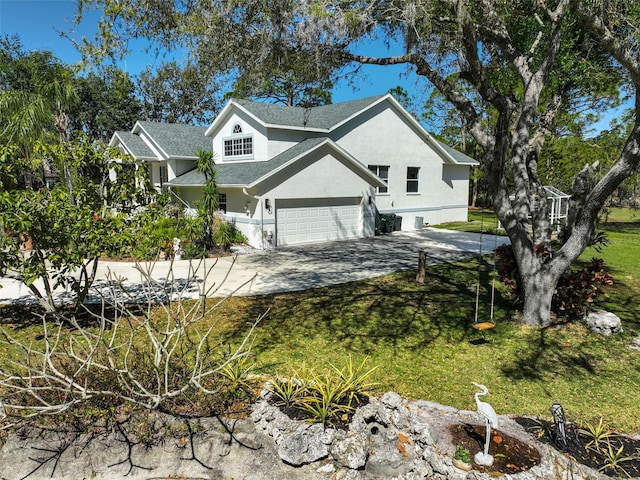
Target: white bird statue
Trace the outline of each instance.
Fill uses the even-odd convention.
[[[488,394],[488,389],[483,385],[474,383],[472,384],[481,389],[483,391],[475,393],[475,400],[478,413],[485,419],[486,427],[486,434],[484,450],[483,452],[479,452],[473,457],[477,464],[487,466],[491,466],[493,463],[493,457],[488,453],[491,434],[491,428],[498,428],[498,418],[496,412],[490,404],[479,399],[480,396],[484,396]]]

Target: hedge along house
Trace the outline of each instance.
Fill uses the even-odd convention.
[[[305,243],[374,236],[377,212],[402,216],[402,230],[420,229],[425,222],[433,224],[467,219],[469,168],[478,164],[475,160],[437,141],[389,94],[359,100],[311,108],[291,107],[240,100],[231,100],[208,128],[155,124],[139,121],[131,132],[117,132],[112,139],[111,146],[119,146],[138,160],[166,168],[167,176],[160,184],[169,188],[192,208],[200,200],[205,178],[195,170],[195,152],[205,138],[213,152],[216,165],[220,207],[226,220],[234,222],[255,248],[268,248]],[[188,139],[202,134],[202,138],[190,145]]]

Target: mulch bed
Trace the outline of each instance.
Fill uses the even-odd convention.
[[[600,442],[599,446],[595,445],[590,437],[579,432],[580,427],[572,423],[567,423],[565,427],[566,435],[566,445],[561,439],[557,439],[552,423],[547,421],[525,417],[519,417],[514,419],[530,433],[540,441],[549,445],[580,463],[609,476],[616,478],[627,477],[640,477],[640,439],[622,435],[614,434]],[[618,455],[619,459],[615,461],[615,455]]]
[[[485,472],[491,475],[515,474],[527,470],[540,463],[541,455],[535,447],[497,430],[492,430],[489,452],[494,458],[493,466],[488,467],[477,465],[473,460],[474,455],[484,449],[485,435],[485,425],[457,424],[450,425],[449,430],[453,444],[464,446],[470,451],[472,464],[474,471]]]

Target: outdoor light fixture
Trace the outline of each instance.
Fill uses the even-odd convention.
[[[559,402],[554,402],[551,407],[551,414],[552,412],[555,427],[556,437],[556,442],[562,442],[566,447],[567,443],[565,428],[565,418],[563,408]]]
[[[272,213],[272,207],[269,199],[267,197],[264,201],[265,209],[270,213]]]

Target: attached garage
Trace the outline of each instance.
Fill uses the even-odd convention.
[[[349,197],[345,198],[284,199],[276,200],[276,224],[277,246],[282,246],[354,238],[360,238],[363,234],[363,222],[360,197]]]

